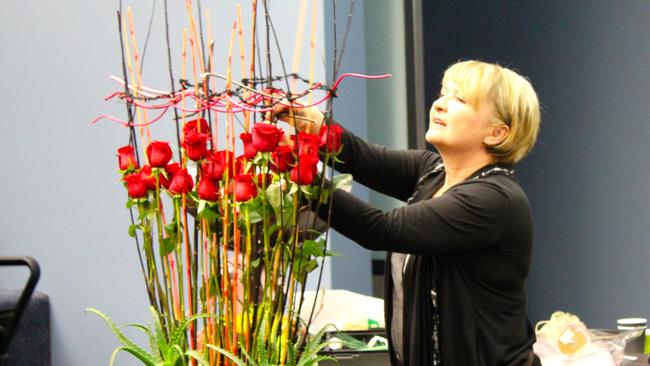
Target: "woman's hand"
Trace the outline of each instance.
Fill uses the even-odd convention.
[[[300,132],[305,132],[316,135],[319,134],[324,118],[324,114],[316,107],[301,107],[305,104],[297,100],[292,101],[293,107],[289,105],[291,104],[286,98],[279,103],[275,105],[273,113],[277,119],[288,123],[296,128]]]

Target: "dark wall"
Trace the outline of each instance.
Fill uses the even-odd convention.
[[[530,199],[535,214],[536,234],[533,267],[529,282],[531,321],[547,319],[554,310],[562,310],[577,313],[591,327],[613,327],[617,318],[627,316],[650,316],[650,2],[646,0],[606,1],[465,1],[423,1],[423,17],[426,93],[425,103],[429,106],[439,90],[439,82],[446,66],[460,59],[478,59],[513,67],[530,78],[538,93],[543,109],[541,133],[533,153],[518,166],[518,175]]]

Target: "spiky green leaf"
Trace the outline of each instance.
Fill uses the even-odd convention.
[[[94,313],[103,319],[107,323],[109,327],[113,332],[118,340],[124,347],[119,347],[123,350],[130,353],[139,359],[147,365],[155,365],[155,357],[151,354],[146,351],[133,342],[127,337],[124,334],[119,328],[112,320],[112,319],[102,312],[96,309],[92,308],[87,308],[85,312],[90,312]]]
[[[206,348],[207,347],[216,351],[222,354],[227,357],[231,360],[238,366],[257,366],[256,364],[252,362],[248,364],[238,357],[227,351],[219,347],[210,344],[206,344]]]

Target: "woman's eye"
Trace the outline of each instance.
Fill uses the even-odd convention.
[[[466,103],[466,100],[463,98],[459,96],[455,96],[455,99],[464,104]]]

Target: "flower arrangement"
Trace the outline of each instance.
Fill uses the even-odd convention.
[[[318,361],[322,331],[312,340],[305,339],[310,320],[299,318],[307,276],[317,268],[321,259],[332,254],[326,249],[326,240],[316,228],[317,220],[310,210],[326,202],[329,190],[349,181],[349,177],[335,177],[328,186],[318,168],[321,160],[324,166],[336,163],[341,147],[341,127],[331,122],[331,98],[342,79],[349,76],[375,78],[356,74],[344,74],[329,87],[297,75],[276,77],[255,75],[255,58],[251,55],[250,74],[239,83],[232,79],[230,64],[236,32],[239,36],[242,65],[244,61],[241,16],[239,12],[233,27],[226,76],[214,73],[213,48],[203,48],[203,32],[198,32],[190,0],[185,0],[190,28],[184,31],[180,88],[176,87],[170,63],[171,91],[161,91],[143,86],[138,65],[139,56],[130,8],[126,17],[118,11],[124,78],[112,77],[125,87],[106,99],[119,98],[126,103],[128,121],[105,115],[98,118],[118,121],[129,130],[129,144],[117,149],[119,173],[127,194],[126,206],[133,220],[127,232],[135,239],[153,319],[152,327],[137,326],[149,335],[151,346],[147,352],[128,339],[106,315],[94,309],[88,309],[106,320],[122,345],[113,354],[111,365],[119,351],[128,352],[147,365],[180,365],[199,363],[203,365],[308,365]],[[310,107],[329,100],[325,120],[318,135],[285,131],[277,125],[273,112],[278,104],[284,104],[292,115],[295,108]],[[168,110],[173,110],[177,141],[162,141],[152,138],[152,124],[162,120]],[[296,93],[273,86],[278,79],[289,85],[291,79],[305,82],[305,91]],[[192,58],[194,84],[186,80],[187,54]],[[224,78],[226,86],[218,92],[210,81],[213,76]],[[319,89],[326,94],[320,101],[312,102],[312,93]],[[272,24],[264,1],[268,38]],[[252,0],[254,34],[258,2]],[[238,127],[235,121],[242,117],[244,123]],[[251,50],[255,47],[255,37],[251,37]],[[303,97],[309,98],[306,103],[296,100]],[[159,113],[151,119],[147,113]]]

